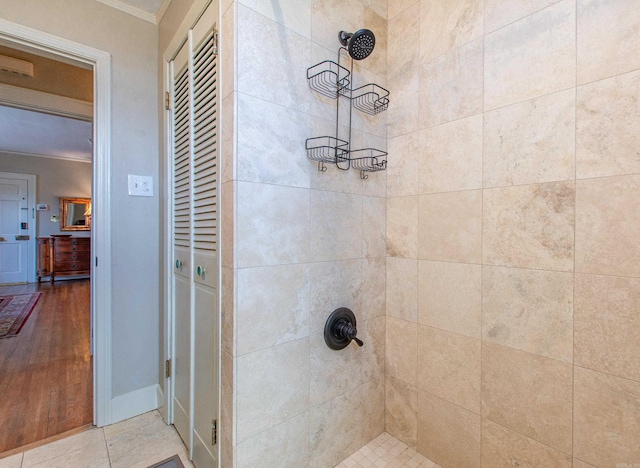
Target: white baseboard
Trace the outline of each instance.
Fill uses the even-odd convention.
[[[111,404],[111,424],[116,423],[147,412],[154,410],[158,408],[158,396],[160,391],[158,383],[123,395],[118,396],[112,399]]]
[[[157,400],[158,410],[166,423],[170,424],[167,405],[166,406],[165,396],[164,392],[160,385],[157,385]]]

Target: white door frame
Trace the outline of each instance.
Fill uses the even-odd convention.
[[[33,174],[10,173],[6,172],[0,172],[0,178],[27,180],[28,186],[27,201],[27,205],[31,210],[28,215],[28,233],[29,237],[28,244],[28,259],[26,267],[27,269],[27,283],[34,282],[37,280],[36,269],[36,227],[37,218],[35,214],[37,180],[37,176]]]
[[[91,315],[94,326],[93,380],[94,390],[94,410],[93,423],[98,426],[103,426],[111,423],[112,391],[112,345],[111,326],[112,306],[111,302],[112,286],[111,237],[110,165],[111,153],[111,57],[109,53],[21,25],[0,19],[0,38],[82,62],[93,66],[94,75],[93,146],[93,168],[92,189],[93,207],[92,218]]]

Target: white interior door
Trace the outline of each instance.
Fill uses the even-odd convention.
[[[174,341],[173,402],[174,424],[188,448],[191,457],[197,467],[217,467],[219,455],[217,440],[219,405],[219,298],[218,211],[218,100],[218,67],[216,26],[219,13],[218,1],[213,1],[188,33],[187,40],[170,65],[173,108],[171,112],[173,157],[173,253]]]
[[[218,194],[218,148],[219,144],[218,105],[218,66],[216,25],[218,16],[217,2],[213,2],[192,30],[192,36],[194,96],[193,103],[193,153],[192,157],[193,177],[193,227],[194,275],[194,394],[193,461],[199,467],[218,467],[217,428],[219,397],[219,294],[218,215],[219,211]]]
[[[16,178],[0,178],[0,284],[28,282],[28,269],[30,240],[29,231],[28,180]]]

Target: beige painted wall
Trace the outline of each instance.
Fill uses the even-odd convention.
[[[158,141],[157,27],[98,2],[82,0],[20,1],[2,1],[0,16],[5,19],[111,53],[112,60],[112,114],[111,181],[113,277],[104,280],[112,284],[113,382],[113,397],[154,385],[159,381],[158,360],[159,338],[158,333],[160,312],[159,299],[161,289],[156,272],[160,269],[159,256],[160,215],[157,191],[154,197],[131,197],[127,195],[127,174],[149,175],[153,177],[156,189],[159,172]]]
[[[390,160],[387,189],[387,430],[443,467],[552,466],[631,466],[640,462],[640,322],[638,318],[640,262],[637,234],[640,230],[640,172],[637,154],[640,113],[637,103],[640,80],[640,12],[634,2],[580,0],[512,2],[466,0],[461,2],[431,1],[389,2],[389,82],[392,97],[388,129]]]
[[[33,174],[37,175],[36,190],[37,198],[35,203],[49,205],[49,211],[36,211],[37,236],[47,237],[53,234],[61,234],[59,221],[53,223],[50,218],[53,214],[59,217],[59,197],[68,197],[91,198],[91,188],[92,166],[88,163],[42,157],[19,155],[0,152],[0,166],[3,172],[12,172],[24,174]],[[90,232],[80,231],[74,232],[74,236],[90,236]]]

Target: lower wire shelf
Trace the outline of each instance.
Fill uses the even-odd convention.
[[[387,152],[371,148],[366,148],[364,149],[355,150],[349,152],[349,159],[352,168],[359,170],[361,179],[367,179],[368,177],[367,172],[374,172],[386,170],[387,164]]]

